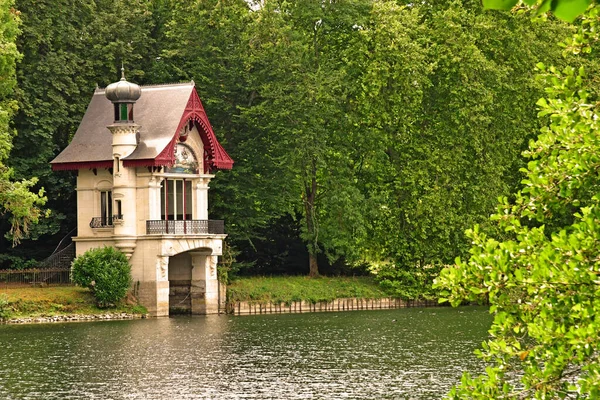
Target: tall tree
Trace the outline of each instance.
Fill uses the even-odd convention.
[[[14,119],[14,126],[20,134],[15,138],[9,161],[18,179],[34,175],[40,179],[35,187],[45,187],[49,200],[47,205],[52,214],[31,231],[29,236],[34,240],[46,235],[41,243],[25,243],[15,249],[2,251],[13,258],[20,256],[39,258],[46,257],[61,237],[49,241],[49,236],[59,232],[63,235],[75,226],[74,175],[68,172],[58,173],[52,172],[48,162],[65,147],[75,132],[96,85],[105,85],[119,78],[118,71],[124,64],[129,79],[140,81],[151,51],[152,39],[150,35],[152,24],[147,2],[143,0],[124,2],[116,0],[68,0],[46,1],[16,0],[16,6],[22,20],[22,31],[17,40],[17,47],[24,57],[17,68],[17,98],[19,110]]]
[[[373,159],[383,153],[382,145],[386,142],[375,137],[382,131],[373,128],[378,122],[359,120],[352,115],[359,112],[372,115],[384,112],[382,107],[389,106],[388,116],[395,111],[401,111],[392,117],[396,121],[409,112],[413,96],[406,88],[419,77],[401,74],[411,64],[418,70],[420,47],[411,43],[410,33],[418,25],[414,14],[389,2],[354,1],[348,2],[273,2],[264,2],[256,14],[250,40],[253,77],[257,94],[254,106],[243,110],[242,117],[261,126],[264,135],[268,134],[269,152],[279,159],[279,174],[284,178],[279,191],[289,196],[290,208],[303,219],[302,237],[309,253],[309,276],[318,275],[317,255],[324,251],[332,261],[342,256],[349,261],[361,259],[361,244],[365,239],[368,223],[365,197],[360,188],[364,185],[361,173],[364,166],[377,162]],[[386,99],[376,104],[378,93],[389,95]],[[387,47],[395,51],[388,58],[383,54]],[[393,24],[389,12],[403,22]]]
[[[494,209],[497,196],[509,194],[518,184],[523,163],[519,156],[538,125],[535,113],[521,104],[533,104],[542,92],[542,86],[534,81],[533,64],[560,56],[561,50],[552,45],[554,36],[567,30],[559,24],[537,25],[525,16],[513,15],[496,16],[484,13],[477,1],[431,1],[415,7],[423,21],[418,39],[426,51],[428,84],[421,86],[422,101],[418,110],[401,122],[405,125],[389,142],[385,159],[379,171],[374,171],[373,184],[368,190],[386,206],[373,209],[375,223],[371,232],[370,256],[373,261],[389,260],[400,268],[411,268],[440,263],[447,263],[468,250],[463,232],[475,223],[483,223]],[[520,46],[524,39],[529,46]]]
[[[539,63],[538,67],[546,89],[544,97],[537,102],[540,117],[546,124],[524,154],[529,160],[523,185],[510,202],[505,196],[498,207],[498,211],[492,218],[505,236],[485,234],[477,226],[467,233],[473,245],[468,259],[444,270],[436,284],[447,290],[448,299],[455,305],[465,299],[487,298],[491,304],[490,311],[495,315],[490,337],[479,354],[490,363],[485,376],[475,377],[465,373],[461,384],[451,391],[449,398],[499,398],[573,399],[596,398],[600,395],[600,345],[598,313],[600,309],[600,265],[598,261],[600,230],[600,207],[598,193],[598,173],[600,166],[598,131],[598,94],[596,82],[588,78],[585,68],[555,68]],[[572,45],[578,47],[577,54],[596,59],[600,8],[596,6],[588,10]]]
[[[257,93],[249,82],[249,48],[247,32],[251,25],[251,10],[244,0],[211,0],[207,1],[174,1],[169,6],[170,14],[164,30],[164,39],[159,61],[155,67],[172,80],[194,80],[199,93],[217,136],[235,161],[235,168],[225,173],[217,172],[217,178],[211,182],[210,212],[214,217],[225,219],[229,236],[227,251],[235,248],[253,253],[255,243],[263,238],[262,232],[288,209],[281,200],[285,197],[275,189],[280,178],[277,173],[276,162],[260,135],[260,125],[248,124],[239,118],[240,110],[253,105]]]
[[[14,97],[14,91],[16,84],[15,68],[17,62],[21,56],[15,43],[19,30],[19,12],[14,9],[13,1],[4,0],[0,2],[0,209],[4,213],[8,213],[8,218],[11,228],[6,234],[7,238],[14,244],[18,243],[27,234],[31,224],[37,223],[41,214],[41,208],[47,199],[43,196],[43,189],[36,193],[29,191],[37,182],[37,178],[13,180],[14,171],[5,165],[11,150],[16,132],[10,125],[13,116],[17,109],[17,103]]]

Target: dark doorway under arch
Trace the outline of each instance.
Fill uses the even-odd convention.
[[[192,313],[191,283],[192,279],[192,262],[190,253],[182,253],[169,258],[168,276],[169,282],[169,315],[188,314]]]

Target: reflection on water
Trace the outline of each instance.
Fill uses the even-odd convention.
[[[165,319],[15,326],[11,325],[0,326],[0,399],[351,399],[440,399],[466,370],[477,372],[483,370],[483,365],[472,353],[486,338],[491,319],[485,308],[469,307],[460,309],[438,308],[236,317],[230,316],[183,317]]]

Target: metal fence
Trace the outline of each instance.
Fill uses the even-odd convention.
[[[75,256],[75,248],[72,242],[61,250],[55,252],[49,257],[40,263],[34,268],[29,268],[21,270],[14,270],[10,269],[4,270],[0,270],[0,284],[13,285],[40,285],[63,284],[71,284],[70,271],[71,263]]]
[[[56,284],[71,284],[70,273],[70,268],[30,268],[32,269],[18,270],[0,270],[0,284],[13,285],[25,285],[42,286]]]

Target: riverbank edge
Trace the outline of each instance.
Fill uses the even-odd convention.
[[[441,307],[448,306],[448,304],[441,304],[436,300],[407,300],[396,298],[364,299],[360,298],[340,298],[329,301],[314,302],[302,301],[296,301],[285,303],[243,301],[229,302],[226,306],[226,313],[238,316],[264,314],[288,314],[299,313],[332,312],[393,309],[419,307]]]
[[[20,317],[14,318],[10,318],[6,320],[0,320],[0,324],[32,324],[45,323],[68,322],[83,322],[98,321],[143,319],[148,318],[148,314],[136,314],[121,312],[117,313],[84,314],[72,314],[48,316]]]

